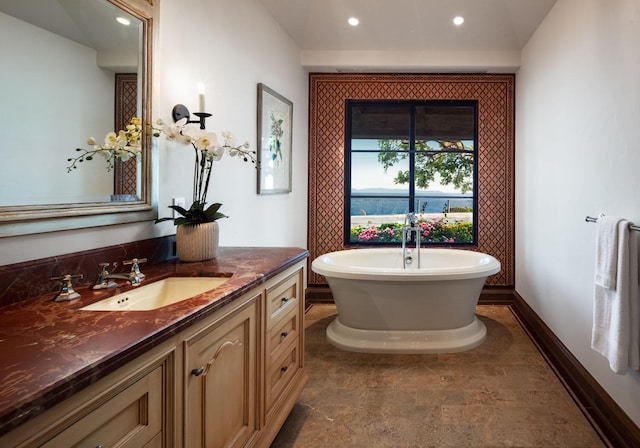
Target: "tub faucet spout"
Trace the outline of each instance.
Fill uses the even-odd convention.
[[[410,227],[408,228],[412,228],[416,227],[416,224],[417,220],[416,215],[414,212],[409,212],[405,217],[404,225]]]
[[[413,257],[408,252],[407,244],[411,239],[411,234],[415,232],[415,239],[417,259],[417,268],[420,269],[420,252],[421,228],[417,223],[416,214],[412,212],[406,215],[404,225],[402,228],[402,249],[403,269],[406,269],[408,264],[413,264]]]

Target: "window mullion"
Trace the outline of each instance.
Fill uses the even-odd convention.
[[[416,116],[416,106],[412,105],[410,112],[410,125],[409,148],[409,212],[416,212],[415,207],[415,168],[416,154],[415,150]]]

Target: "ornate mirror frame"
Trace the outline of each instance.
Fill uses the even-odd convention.
[[[157,218],[157,163],[156,148],[151,135],[144,135],[143,141],[140,200],[128,202],[106,202],[16,206],[0,207],[0,237],[5,237],[102,226],[150,220]],[[142,83],[142,121],[149,124],[152,120],[152,52],[156,35],[153,24],[154,0],[107,0],[107,1],[139,19],[143,25],[140,79]]]

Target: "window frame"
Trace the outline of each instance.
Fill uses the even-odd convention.
[[[409,160],[410,180],[408,184],[409,195],[373,195],[356,196],[360,198],[388,198],[407,199],[409,203],[409,212],[415,212],[416,201],[426,196],[416,195],[415,182],[415,158],[417,153],[426,151],[416,151],[415,147],[416,135],[416,110],[420,107],[473,107],[474,119],[473,142],[473,177],[472,200],[473,205],[472,218],[472,242],[456,242],[450,243],[421,241],[421,246],[472,247],[478,247],[478,156],[479,152],[478,143],[478,100],[398,100],[378,99],[366,100],[346,99],[345,104],[344,185],[343,203],[344,207],[344,246],[400,246],[401,242],[369,241],[351,241],[351,221],[352,175],[351,171],[352,163],[352,121],[353,109],[360,106],[397,107],[410,107],[410,113]],[[450,153],[462,153],[460,150],[441,150],[427,152]]]

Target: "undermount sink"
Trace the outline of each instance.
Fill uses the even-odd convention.
[[[81,308],[79,310],[98,311],[138,311],[153,310],[191,298],[197,295],[216,288],[228,281],[230,277],[171,277],[138,287],[102,300]]]

